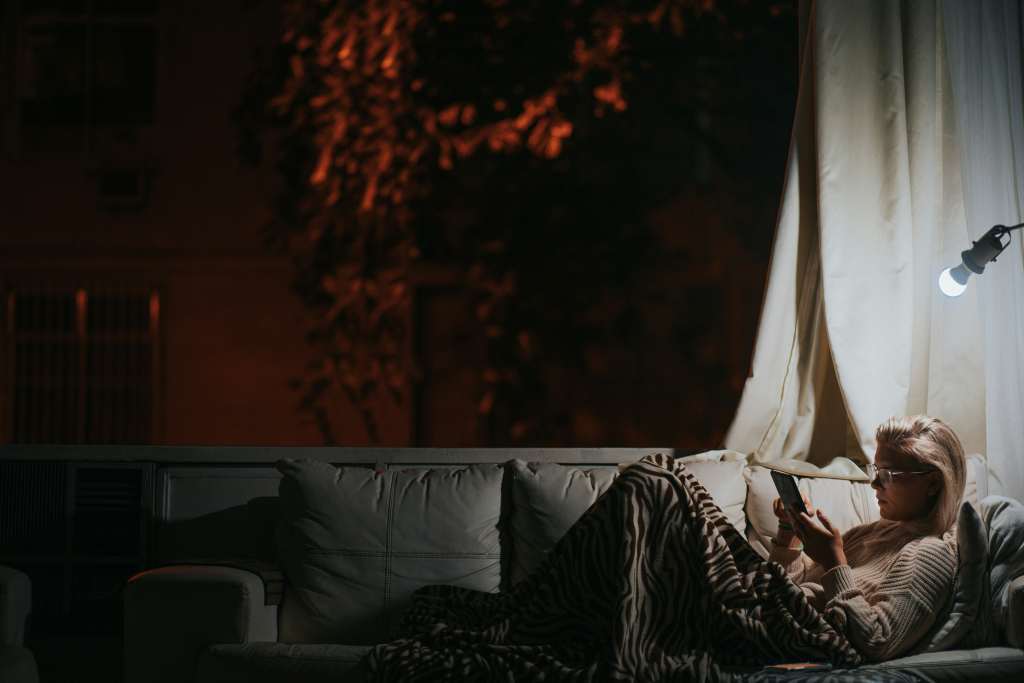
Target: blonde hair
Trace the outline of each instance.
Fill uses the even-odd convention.
[[[892,417],[877,427],[876,433],[877,447],[907,456],[927,467],[936,469],[942,476],[942,488],[924,521],[924,533],[940,535],[953,527],[956,521],[965,486],[966,474],[966,461],[962,444],[952,429],[939,419],[921,415],[901,417]]]

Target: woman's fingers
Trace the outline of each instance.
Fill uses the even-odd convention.
[[[830,521],[822,510],[818,509],[817,512],[817,516],[820,520],[826,529],[831,533],[835,533],[834,527],[832,525]]]
[[[831,535],[832,531],[830,527],[824,527],[816,523],[814,517],[809,514],[800,512],[798,522],[795,526],[799,529],[805,532],[813,530],[819,533],[823,533]]]
[[[803,538],[808,526],[809,518],[805,513],[793,510],[789,510],[790,516],[794,530],[799,537]]]
[[[791,510],[783,503],[782,499],[777,497],[772,500],[772,510],[776,517],[782,520],[790,519],[798,512],[795,510]],[[801,494],[805,507],[812,517],[816,511],[812,505],[810,500],[806,494]]]

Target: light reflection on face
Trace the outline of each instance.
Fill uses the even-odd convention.
[[[936,470],[924,475],[898,474],[902,472],[912,472],[933,469],[904,454],[895,453],[881,447],[876,449],[874,466],[891,470],[894,476],[891,482],[883,488],[877,476],[871,483],[878,501],[881,517],[893,521],[909,521],[927,517],[931,511],[941,486],[941,474]]]

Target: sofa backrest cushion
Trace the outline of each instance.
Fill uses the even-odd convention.
[[[925,651],[942,651],[964,646],[972,647],[977,645],[964,642],[972,632],[980,618],[985,626],[990,620],[990,610],[988,606],[988,535],[984,524],[975,506],[964,500],[961,504],[956,526],[958,565],[953,592],[946,607],[942,612],[924,642],[915,648]]]
[[[1009,587],[1011,582],[1024,574],[1024,506],[1018,501],[1007,497],[992,495],[980,502],[981,514],[988,532],[988,549],[989,593],[986,597],[991,611],[992,632],[983,634],[986,644],[1005,643],[1009,612]]]
[[[502,469],[498,464],[455,467],[396,467],[382,471],[356,466],[339,467],[312,460],[283,460],[277,464],[283,476],[280,487],[280,517],[276,535],[279,559],[289,582],[279,614],[279,638],[282,642],[372,644],[392,638],[398,619],[410,603],[412,592],[425,584],[444,583],[485,591],[498,591],[501,575],[498,525],[500,516]]]
[[[513,481],[513,500],[509,523],[512,546],[510,560],[509,577],[512,584],[518,583],[536,568],[550,550],[579,517],[587,510],[614,481],[619,471],[615,466],[589,467],[567,466],[555,463],[528,463],[515,459],[512,463]]]
[[[536,569],[562,536],[614,481],[620,470],[613,466],[591,467],[550,463],[529,463],[515,459],[511,464],[513,478],[512,493],[512,506],[508,525],[511,538],[510,583],[518,583]],[[746,494],[746,486],[743,478],[744,460],[740,454],[719,451],[681,459],[721,506],[728,520],[742,533],[746,524],[743,508]]]

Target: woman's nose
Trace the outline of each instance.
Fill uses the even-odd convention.
[[[879,481],[879,479],[877,476],[870,481],[870,485],[872,488],[880,490],[882,487]]]

